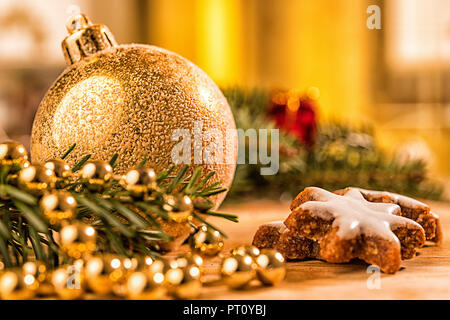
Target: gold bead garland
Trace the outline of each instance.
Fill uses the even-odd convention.
[[[41,195],[45,191],[54,188],[56,180],[53,170],[50,169],[42,165],[30,165],[20,171],[18,177],[19,185],[25,189],[36,195]]]
[[[40,206],[42,211],[44,215],[52,225],[59,225],[64,221],[69,220],[75,217],[75,213],[77,205],[75,198],[67,191],[53,191],[48,193],[44,194],[40,201]]]
[[[121,181],[122,186],[127,190],[131,192],[132,196],[138,198],[142,198],[149,195],[149,193],[157,188],[157,177],[155,172],[152,168],[144,167],[140,167],[129,170],[122,178]]]
[[[164,200],[165,204],[164,204],[163,208],[168,211],[169,218],[173,221],[181,223],[192,220],[193,209],[194,209],[192,201],[190,197],[186,195],[177,194],[175,195],[165,195]]]
[[[225,257],[222,261],[221,266],[222,279],[225,284],[232,289],[241,289],[247,287],[253,280],[258,279],[264,285],[274,285],[280,282],[284,279],[286,274],[285,261],[281,253],[273,249],[259,249],[252,245],[243,245],[232,249],[229,256]]]
[[[78,259],[84,256],[84,255],[92,253],[96,248],[96,230],[92,226],[85,224],[81,222],[66,222],[62,227],[60,231],[61,250],[66,253],[69,257],[74,259]]]
[[[201,225],[198,229],[190,238],[190,245],[192,250],[202,255],[209,256],[214,256],[218,254],[222,250],[224,243],[221,235],[217,230],[213,230],[205,225]]]
[[[28,161],[28,154],[24,146],[18,142],[12,141],[7,141],[0,143],[0,165],[5,166],[22,165]]]
[[[57,296],[62,299],[81,299],[90,291],[98,296],[113,296],[132,299],[158,299],[170,297],[178,299],[194,299],[200,295],[203,285],[204,262],[202,256],[217,256],[223,248],[223,240],[219,232],[205,225],[198,226],[190,238],[191,252],[173,259],[157,258],[139,255],[128,257],[106,253],[93,253],[97,250],[96,229],[92,226],[75,219],[77,202],[70,192],[59,189],[55,182],[67,183],[67,179],[75,176],[63,160],[51,160],[42,165],[27,163],[26,153],[20,152],[12,156],[0,158],[0,167],[11,164],[21,166],[21,170],[10,170],[12,174],[17,176],[18,186],[37,196],[40,210],[43,216],[53,226],[58,226],[57,243],[68,259],[68,263],[52,269],[40,261],[27,261],[21,268],[3,269],[4,264],[0,261],[0,298],[5,299],[28,299],[36,297]],[[277,284],[285,275],[284,261],[278,251],[262,250],[248,245],[237,247],[231,251],[231,255],[223,259],[221,270],[225,284],[234,289],[243,288],[255,279],[266,285]],[[92,160],[85,163],[76,175],[83,180],[87,189],[102,190],[114,180],[118,182],[137,200],[144,200],[158,191],[153,169],[142,167],[135,169],[137,173],[132,173],[119,179],[112,174],[112,166],[108,162]],[[178,223],[192,221],[195,210],[208,210],[212,208],[210,200],[195,198],[179,193],[166,195],[162,193],[163,206],[167,211],[170,220]],[[17,149],[21,146],[17,144],[7,144]]]

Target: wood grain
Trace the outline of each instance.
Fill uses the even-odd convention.
[[[232,291],[221,285],[213,285],[204,289],[200,299],[450,299],[450,204],[440,203],[429,203],[433,210],[440,215],[444,232],[444,242],[438,247],[431,245],[421,248],[418,256],[410,260],[403,261],[401,270],[393,275],[381,274],[380,289],[368,289],[367,282],[371,274],[366,273],[367,265],[362,262],[343,264],[332,264],[315,260],[291,262],[287,263],[287,276],[284,282],[274,287],[262,287],[256,284],[246,291]],[[211,219],[216,225],[220,225],[230,238],[225,241],[225,253],[234,246],[241,244],[251,243],[253,235],[260,224],[275,220],[283,220],[289,214],[288,203],[283,204],[265,201],[259,201],[225,207],[220,211],[238,214],[241,221],[237,224],[223,220]],[[214,273],[219,269],[220,259],[216,258],[210,261],[206,261],[206,273],[210,274],[210,279],[214,281]]]

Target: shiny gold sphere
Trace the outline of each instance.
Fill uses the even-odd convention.
[[[45,296],[51,295],[54,291],[53,287],[50,282],[50,273],[47,267],[43,262],[39,261],[30,261],[23,264],[22,269],[24,276],[29,274],[33,276],[39,284],[39,287],[37,291],[37,294]]]
[[[12,141],[7,141],[0,143],[0,165],[8,165],[10,166],[16,164],[21,165],[28,160],[28,154],[24,146],[18,142]]]
[[[74,222],[72,223],[68,223],[63,226],[60,231],[60,244],[61,250],[67,254],[70,257],[74,259],[79,259],[84,255],[92,253],[96,248],[96,231],[93,227],[83,223],[79,222]]]
[[[186,129],[191,141],[183,138],[183,143],[187,143],[191,156],[183,155],[193,166],[202,166],[204,175],[216,170],[216,174],[209,182],[223,181],[224,188],[230,186],[234,175],[237,153],[236,137],[227,135],[227,129],[235,129],[234,119],[226,99],[213,81],[195,65],[176,54],[154,46],[132,44],[115,46],[107,50],[103,50],[69,66],[49,90],[40,105],[35,118],[32,131],[31,154],[33,161],[42,163],[49,159],[58,158],[75,142],[76,146],[67,158],[68,164],[73,165],[87,154],[92,154],[92,158],[108,161],[116,152],[120,155],[115,169],[117,174],[123,174],[140,163],[144,158],[148,157],[148,165],[160,172],[174,164],[171,151],[178,151],[182,137],[176,135],[176,129]],[[203,133],[194,149],[195,132],[205,133],[208,129],[215,133],[213,138],[223,147],[222,154],[208,164],[202,157],[216,141],[210,141]],[[220,204],[225,196],[225,192],[216,197],[216,205]],[[219,136],[225,137],[219,142]]]
[[[204,263],[196,258],[196,262],[191,263],[189,260],[180,259],[180,257],[176,259],[157,259],[147,268],[147,275],[151,275],[159,273],[164,275],[164,284],[167,289],[169,294],[176,298],[183,299],[192,299],[198,295],[202,286],[200,279],[201,275],[201,267],[196,263]]]
[[[231,254],[234,255],[249,255],[254,259],[260,255],[260,249],[255,246],[251,245],[241,245],[231,250]]]
[[[4,300],[25,300],[33,298],[36,294],[39,287],[39,284],[35,277],[31,274],[26,274],[20,269],[12,269],[2,273],[0,276],[0,298]]]
[[[124,267],[127,272],[138,271],[145,271],[149,270],[149,268],[155,261],[154,259],[149,256],[137,255],[131,258],[125,257],[122,260],[123,267]]]
[[[155,171],[151,168],[145,167],[140,167],[129,170],[122,178],[121,181],[122,186],[131,193],[134,197],[142,197],[150,191],[156,189],[157,185],[157,175]]]
[[[256,262],[258,266],[257,270],[257,274],[258,278],[263,284],[268,285],[272,285],[276,284],[280,282],[285,278],[286,272],[285,264],[285,260],[282,254],[276,250],[272,249],[262,249],[260,255],[256,258]]]
[[[175,261],[177,262],[178,267],[183,268],[184,268],[190,265],[197,265],[201,270],[203,267],[203,263],[204,263],[203,259],[200,255],[193,253],[190,253],[177,257]]]
[[[173,221],[180,223],[182,223],[192,219],[193,209],[193,204],[191,199],[188,195],[177,194],[175,195],[164,195],[164,203],[163,207],[168,213],[169,218]]]
[[[171,284],[168,286],[169,294],[178,299],[193,299],[198,297],[201,291],[202,286],[201,277],[201,270],[199,266],[194,263],[190,263],[185,266],[169,270],[166,274],[166,283]]]
[[[178,264],[176,260],[174,259],[160,258],[162,259],[157,259],[152,262],[148,267],[148,270],[152,273],[162,272],[165,276],[167,272],[172,269],[176,269],[178,268]]]
[[[189,242],[191,249],[199,254],[207,256],[214,256],[218,254],[223,248],[224,244],[223,239],[219,232],[210,228],[205,225],[203,225],[190,237]]]
[[[150,267],[155,260],[148,256],[136,255],[130,258],[126,257],[120,257],[121,261],[121,265],[123,269],[124,276],[119,278],[114,282],[113,281],[112,291],[115,295],[121,297],[125,297],[129,294],[128,285],[128,280],[131,275],[135,272],[142,272],[146,274],[150,274]]]
[[[53,170],[49,169],[42,165],[30,165],[19,172],[18,180],[20,186],[34,193],[39,194],[45,191],[54,187],[56,180]]]
[[[125,277],[125,269],[121,257],[117,255],[105,254],[101,255],[93,256],[87,259],[85,269],[85,273],[88,286],[94,293],[101,295],[106,295],[113,292],[115,284],[120,284]]]
[[[63,221],[73,218],[75,214],[77,203],[75,199],[69,192],[65,191],[54,191],[49,193],[44,194],[40,201],[40,207],[44,215],[49,221],[51,225],[59,224]]]
[[[47,168],[53,171],[56,177],[60,179],[60,178],[64,178],[69,177],[72,173],[70,166],[63,160],[59,159],[51,159],[53,160],[46,161],[44,165]]]
[[[127,284],[127,296],[129,299],[146,300],[154,300],[163,298],[167,294],[167,289],[164,285],[164,274],[160,272],[152,273],[147,273],[140,271],[133,271],[127,279],[126,286]]]
[[[240,289],[246,287],[256,276],[256,270],[257,266],[253,258],[249,255],[233,255],[223,259],[221,267],[221,271],[223,279],[226,285],[233,289]]]
[[[108,162],[100,160],[94,160],[90,161],[87,161],[82,167],[80,171],[81,178],[87,180],[87,187],[92,191],[99,191],[104,188],[104,187],[113,177],[113,170],[111,166]]]

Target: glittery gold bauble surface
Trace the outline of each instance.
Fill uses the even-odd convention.
[[[205,175],[214,170],[216,174],[211,183],[222,180],[224,187],[229,187],[234,175],[237,152],[236,137],[226,140],[227,129],[235,129],[235,122],[228,103],[217,85],[199,68],[179,55],[154,46],[136,44],[126,45],[105,44],[102,39],[101,44],[107,48],[96,52],[94,46],[90,46],[87,51],[76,55],[77,59],[66,59],[71,63],[49,90],[42,101],[37,112],[32,129],[31,156],[34,162],[42,163],[49,159],[61,157],[71,144],[76,143],[76,147],[66,159],[71,166],[87,154],[92,154],[92,159],[109,160],[115,152],[119,154],[115,173],[122,174],[148,157],[147,165],[159,172],[173,165],[171,154],[174,147],[180,142],[182,138],[171,140],[172,135],[176,129],[187,129],[190,134],[191,164],[202,167]],[[223,158],[215,163],[205,163],[202,157],[197,157],[201,148],[204,152],[216,144],[222,145]],[[194,146],[194,124],[201,125],[203,134],[208,130],[216,130],[212,141],[200,141],[201,147]],[[226,193],[222,193],[216,199],[217,206],[223,199]],[[220,134],[224,137],[223,141],[215,141]],[[82,33],[85,29],[81,29],[70,36]],[[194,163],[196,153],[197,160],[203,163]],[[86,29],[94,27],[87,24]]]

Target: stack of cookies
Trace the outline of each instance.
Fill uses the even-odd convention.
[[[260,248],[274,248],[280,251],[286,259],[291,260],[314,258],[333,263],[344,263],[356,258],[371,264],[377,265],[384,273],[394,273],[400,269],[402,259],[409,259],[414,257],[417,249],[425,244],[426,240],[439,244],[443,238],[438,216],[431,211],[428,205],[411,198],[388,192],[374,191],[357,188],[347,188],[333,193],[316,187],[307,187],[292,202],[290,215],[283,221],[270,222],[259,227],[253,239],[253,244]]]

